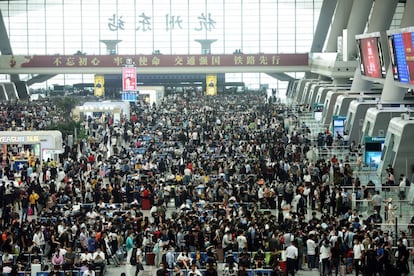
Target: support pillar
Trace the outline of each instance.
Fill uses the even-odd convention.
[[[195,41],[200,43],[201,45],[201,54],[211,54],[211,44],[218,40],[216,39],[195,39]]]
[[[381,102],[399,102],[403,100],[406,93],[407,93],[407,89],[396,86],[393,77],[392,67],[390,63],[388,68],[381,96]],[[407,0],[406,2],[404,11],[400,26],[401,28],[408,27],[414,25],[414,17],[412,16],[414,12],[414,0]],[[386,2],[386,0],[382,0],[382,2]]]
[[[123,40],[100,40],[100,42],[104,43],[106,46],[108,56],[109,55],[116,55],[117,53],[117,44]]]
[[[337,40],[339,36],[342,36],[343,29],[345,29],[348,22],[349,17],[354,0],[338,0],[335,11],[334,19],[331,25],[330,31],[325,51],[328,52],[337,52]]]
[[[373,7],[370,19],[368,25],[368,33],[380,31],[386,31],[390,27],[395,10],[399,0],[376,0]],[[356,46],[355,43],[355,35],[363,32],[365,28],[365,25],[357,26],[350,20],[348,31],[348,55],[355,55]],[[362,91],[369,90],[372,84],[371,81],[363,80],[359,68],[355,72],[351,89],[351,91]],[[360,14],[361,6],[360,8],[360,1],[358,1],[358,5],[354,8],[356,11],[356,16],[351,19],[357,21],[358,14]],[[365,3],[365,6],[369,6],[368,0],[365,0],[361,3]],[[372,3],[372,0],[369,1]],[[387,76],[389,75],[387,72]]]

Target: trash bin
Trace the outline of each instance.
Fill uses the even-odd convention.
[[[147,253],[146,254],[146,265],[155,265],[155,253],[149,252]]]

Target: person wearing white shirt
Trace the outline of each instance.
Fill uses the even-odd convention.
[[[190,265],[192,262],[192,258],[189,256],[188,251],[185,247],[183,251],[184,252],[180,252],[176,260],[177,266],[178,264],[180,268],[183,268],[188,269]]]
[[[13,255],[9,254],[9,252],[4,252],[1,258],[2,258],[3,267],[2,270],[3,274],[7,275],[8,274],[12,272],[13,259]]]
[[[96,275],[94,270],[93,270],[91,265],[90,265],[83,271],[82,275],[85,276],[94,276]]]
[[[309,270],[316,269],[316,247],[317,247],[316,243],[313,238],[315,237],[312,235],[310,235],[306,242],[307,252],[307,261]]]
[[[355,239],[354,241],[355,243],[353,247],[354,259],[354,265],[356,276],[358,276],[361,271],[362,273],[362,260],[364,248],[363,246],[358,239]]]
[[[320,248],[320,255],[319,257],[321,262],[322,268],[322,274],[320,275],[324,276],[329,274],[330,260],[331,254],[331,250],[330,245],[328,240],[324,240]]]
[[[66,226],[64,221],[62,220],[59,224],[57,228],[57,233],[58,231],[59,237],[65,230],[66,232]]]
[[[105,253],[98,247],[94,253],[92,254],[92,258],[94,266],[97,267],[97,266],[100,267],[101,274],[104,275],[105,265]]]
[[[403,174],[402,173],[400,177],[399,190],[399,198],[400,200],[404,200],[406,199],[406,195],[407,179],[405,175]]]
[[[292,276],[296,275],[295,274],[296,267],[298,255],[298,249],[296,245],[297,243],[298,242],[294,241],[286,248],[285,252],[287,264],[287,271],[286,275],[290,274],[288,273],[290,272]]]
[[[35,234],[33,235],[33,239],[32,241],[34,246],[35,246],[41,249],[41,252],[44,252],[45,246],[45,238],[43,233],[40,227],[38,227]]]
[[[80,263],[83,264],[88,264],[92,262],[93,260],[93,254],[88,252],[87,249],[84,249],[84,252],[80,254],[79,259]]]
[[[240,232],[238,236],[237,235],[236,239],[238,246],[238,250],[239,252],[243,251],[244,248],[247,248],[248,244],[247,238],[246,237],[243,232]]]
[[[188,273],[188,276],[202,276],[202,274],[199,269],[198,269],[196,264],[192,264],[191,267],[191,268]]]

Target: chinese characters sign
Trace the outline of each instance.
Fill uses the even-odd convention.
[[[34,56],[0,56],[0,69],[7,68],[68,68],[72,67],[77,68],[85,67],[94,68],[123,67],[127,59],[132,59],[138,70],[142,68],[167,67],[220,67],[228,66],[245,67],[251,67],[255,66],[264,67],[287,66],[308,66],[308,53],[303,54],[254,54],[222,55],[139,55],[135,56],[119,55],[87,55],[83,56],[71,55],[45,56],[36,55]],[[11,59],[15,60],[13,67],[9,64]]]
[[[123,91],[136,91],[136,68],[134,67],[123,67],[122,70],[122,75]]]
[[[196,16],[197,22],[193,28],[193,30],[200,32],[201,31],[212,31],[215,27],[216,22],[211,14],[212,13],[200,13],[200,15]],[[126,22],[123,17],[123,15],[119,15],[115,13],[108,17],[107,26],[108,30],[113,32],[118,31],[124,31],[129,25],[134,26],[134,22]],[[169,14],[165,14],[165,31],[168,32],[177,29],[183,29],[182,25],[187,25],[182,18],[181,15]],[[137,20],[136,24],[135,31],[148,32],[152,31],[153,27],[153,18],[143,12],[137,15]]]

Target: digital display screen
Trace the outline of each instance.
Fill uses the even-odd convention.
[[[122,102],[123,101],[135,102],[137,99],[137,93],[135,92],[122,92],[121,94],[122,98]]]
[[[343,127],[344,125],[344,120],[334,120],[333,123],[334,127]]]
[[[403,33],[399,33],[388,36],[388,41],[390,52],[391,61],[393,72],[394,80],[404,83],[414,84],[414,52],[413,45],[414,45],[412,32],[407,32]]]
[[[377,78],[385,78],[386,72],[379,37],[371,37],[367,38],[362,38],[356,41],[359,49],[360,57],[360,66],[361,74],[368,77]]]
[[[372,137],[371,137],[370,141],[366,141],[365,144],[365,162],[369,167],[373,168],[377,168],[379,165],[382,159],[382,153],[385,147],[384,142],[384,138]]]
[[[314,117],[315,121],[320,122],[322,119],[322,114],[323,112],[321,111],[319,112],[314,112]]]
[[[338,138],[338,135],[343,136],[344,136],[344,127],[342,126],[338,126],[334,127],[334,137],[337,138]]]
[[[366,152],[365,155],[365,164],[366,164],[371,168],[378,168],[379,165],[381,161],[381,152],[382,151],[378,152],[374,151],[376,152]]]

